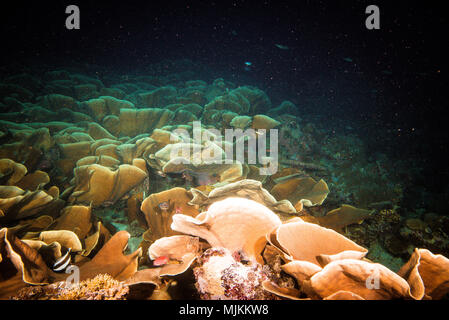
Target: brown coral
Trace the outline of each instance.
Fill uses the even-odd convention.
[[[366,253],[367,250],[341,235],[333,230],[321,227],[315,224],[299,221],[286,223],[279,226],[270,239],[274,245],[287,254],[291,260],[307,261],[319,265],[320,264],[317,258],[321,255],[333,255],[348,250]]]
[[[316,217],[319,224],[325,227],[333,229],[337,231],[342,232],[343,228],[351,224],[358,223],[362,223],[364,219],[366,219],[372,215],[374,211],[372,210],[359,209],[349,205],[342,205],[341,207],[328,212],[325,216],[321,217]]]
[[[55,203],[53,197],[45,192],[40,190],[32,191],[25,191],[17,187],[9,186],[0,186],[0,221],[5,222],[23,219],[34,215],[46,209],[49,209],[51,205]]]
[[[169,260],[158,271],[158,276],[169,275],[176,275],[185,272],[199,255],[200,253],[200,244],[198,238],[184,235],[175,235],[177,236],[164,237],[157,240],[150,246],[148,252],[149,256],[153,261],[160,257],[165,257]]]
[[[117,170],[113,171],[106,167],[96,164],[91,165],[87,165],[75,168],[74,172],[75,178],[75,187],[69,199],[70,202],[83,203],[92,203],[93,207],[105,203],[114,203],[142,182],[148,175],[136,166],[124,164],[119,166]]]
[[[181,213],[188,216],[194,217],[199,213],[198,206],[188,204],[192,198],[191,194],[183,188],[173,188],[162,192],[152,194],[143,201],[141,207],[141,211],[144,212],[146,221],[149,228],[146,234],[145,240],[151,244],[151,243],[160,238],[171,235],[178,234],[170,228],[172,221],[172,216],[177,213]]]
[[[0,232],[0,298],[6,298],[14,294],[19,289],[28,284],[48,284],[51,277],[51,272],[46,265],[42,258],[35,249],[33,249],[13,235],[7,228],[2,228]]]
[[[288,199],[292,203],[297,204],[299,200],[305,206],[312,206],[321,205],[324,201],[329,193],[328,187],[325,181],[321,179],[317,183],[312,177],[303,177],[295,178],[293,174],[292,179],[287,179],[275,185],[271,190],[272,195],[279,200]]]
[[[134,137],[135,136],[142,133],[149,132],[156,128],[160,128],[167,124],[174,116],[174,114],[171,110],[155,108],[135,109],[128,109],[124,108],[120,110],[119,120],[120,118],[120,134],[122,135]]]

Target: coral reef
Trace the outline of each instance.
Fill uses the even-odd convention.
[[[366,259],[367,250],[337,232],[297,218],[269,228],[265,238],[260,238],[262,247],[266,246],[268,240],[273,251],[278,252],[286,263],[280,265],[281,269],[296,279],[299,290],[289,287],[282,287],[272,280],[279,280],[272,268],[276,265],[265,262],[274,254],[266,254],[264,259],[259,259],[245,244],[248,240],[255,239],[252,234],[245,232],[232,234],[238,237],[229,236],[229,229],[235,230],[239,219],[229,219],[233,216],[233,210],[227,208],[227,200],[238,202],[237,198],[229,198],[212,204],[205,215],[200,214],[205,221],[216,219],[220,222],[219,228],[213,228],[213,221],[209,222],[210,227],[202,229],[201,224],[186,216],[174,215],[172,229],[199,236],[207,241],[213,247],[203,252],[197,260],[197,265],[194,269],[196,285],[201,297],[205,299],[265,299],[272,296],[260,295],[261,290],[265,290],[281,297],[296,299],[302,298],[315,299],[407,299],[440,298],[448,292],[449,288],[446,284],[447,270],[443,271],[449,260],[440,254],[436,256],[426,249],[416,249],[407,263],[403,265],[397,273],[378,263],[374,263]],[[173,241],[158,254],[162,256],[178,247],[177,241]],[[430,280],[429,275],[437,268],[439,278]],[[250,211],[239,204],[240,214],[245,215]],[[428,261],[419,268],[419,259]],[[260,222],[269,226],[268,220]],[[226,208],[223,212],[218,208]],[[255,243],[249,247],[255,248]],[[217,209],[213,208],[217,203]]]
[[[283,101],[276,108],[265,92],[256,87],[244,86],[219,78],[210,81],[194,80],[192,73],[169,73],[188,62],[149,65],[149,75],[100,78],[64,70],[53,70],[34,75],[24,73],[1,79],[0,184],[0,299],[167,299],[188,287],[196,288],[198,298],[207,299],[442,299],[448,288],[449,218],[420,206],[404,206],[405,200],[410,198],[410,170],[417,170],[378,153],[370,154],[360,138],[352,132],[344,134],[330,128],[327,119],[311,121],[312,117],[301,113],[295,102]],[[250,164],[249,136],[225,142],[225,130],[232,129],[256,129],[258,137],[267,137],[263,130],[278,129],[279,141],[276,174],[262,175],[267,159],[274,159],[275,140],[257,149],[267,155]],[[70,288],[65,281],[69,266],[80,268],[80,284]],[[244,161],[229,158],[226,151],[244,142]],[[373,273],[380,275],[381,290],[367,290],[366,283]]]

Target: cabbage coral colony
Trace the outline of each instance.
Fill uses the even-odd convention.
[[[443,253],[448,238],[442,229],[449,224],[439,216],[428,216],[424,219],[402,219],[395,210],[402,191],[399,185],[389,180],[385,162],[367,163],[358,139],[335,136],[323,142],[324,130],[303,120],[292,102],[286,101],[274,107],[266,93],[256,87],[240,86],[220,78],[210,83],[167,76],[138,76],[106,86],[101,80],[56,69],[41,75],[18,74],[5,79],[0,85],[2,96],[0,163],[0,298],[5,299],[169,299],[173,298],[216,299],[442,299],[449,289],[449,261],[444,255],[432,254],[431,249]],[[264,164],[235,161],[219,164],[193,161],[210,150],[225,154],[224,129],[277,129],[279,133],[279,169],[274,175],[261,175],[259,170]],[[179,128],[191,134],[194,121],[200,121],[201,134],[210,138],[193,148],[196,142],[177,135]],[[182,144],[195,150],[180,163],[173,161],[171,151]],[[395,263],[374,252],[375,245],[382,247]],[[400,236],[379,237],[393,228],[400,229]],[[361,175],[350,172],[358,165],[358,161],[365,166]],[[367,184],[383,190],[381,194],[367,189]],[[73,285],[67,281],[76,277],[78,282]]]

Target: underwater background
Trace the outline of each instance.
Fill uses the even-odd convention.
[[[376,1],[380,11],[380,30],[368,30],[365,25],[367,1],[281,1],[141,2],[79,1],[80,29],[66,29],[68,0],[43,4],[17,1],[1,11],[0,118],[0,295],[2,299],[209,299],[349,298],[341,281],[330,292],[321,290],[318,275],[334,262],[367,261],[381,264],[382,283],[393,283],[389,289],[377,295],[363,288],[350,294],[365,299],[444,298],[449,286],[449,220],[447,202],[449,191],[447,109],[446,50],[447,19],[440,3]],[[200,121],[203,136],[224,135],[225,129],[278,129],[279,171],[266,177],[258,173],[263,164],[234,163],[227,165],[193,164],[196,153],[183,165],[173,164],[169,156],[172,146],[183,142],[180,136],[170,141],[170,133],[182,128],[192,135],[193,121]],[[62,286],[74,264],[79,270],[83,286],[75,290]],[[291,271],[293,261],[314,263],[314,273]],[[200,152],[224,151],[224,143],[203,144]],[[358,253],[347,258],[328,258],[349,251]],[[286,240],[290,232],[299,238],[293,244]],[[317,252],[303,253],[301,245]],[[235,197],[253,201],[240,203]]]

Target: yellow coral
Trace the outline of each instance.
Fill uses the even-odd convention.
[[[106,300],[124,300],[128,292],[128,288],[108,274],[100,274],[93,278],[85,280],[76,285],[71,286],[73,287],[63,289],[55,296],[50,299],[54,300],[83,300],[87,299]]]

